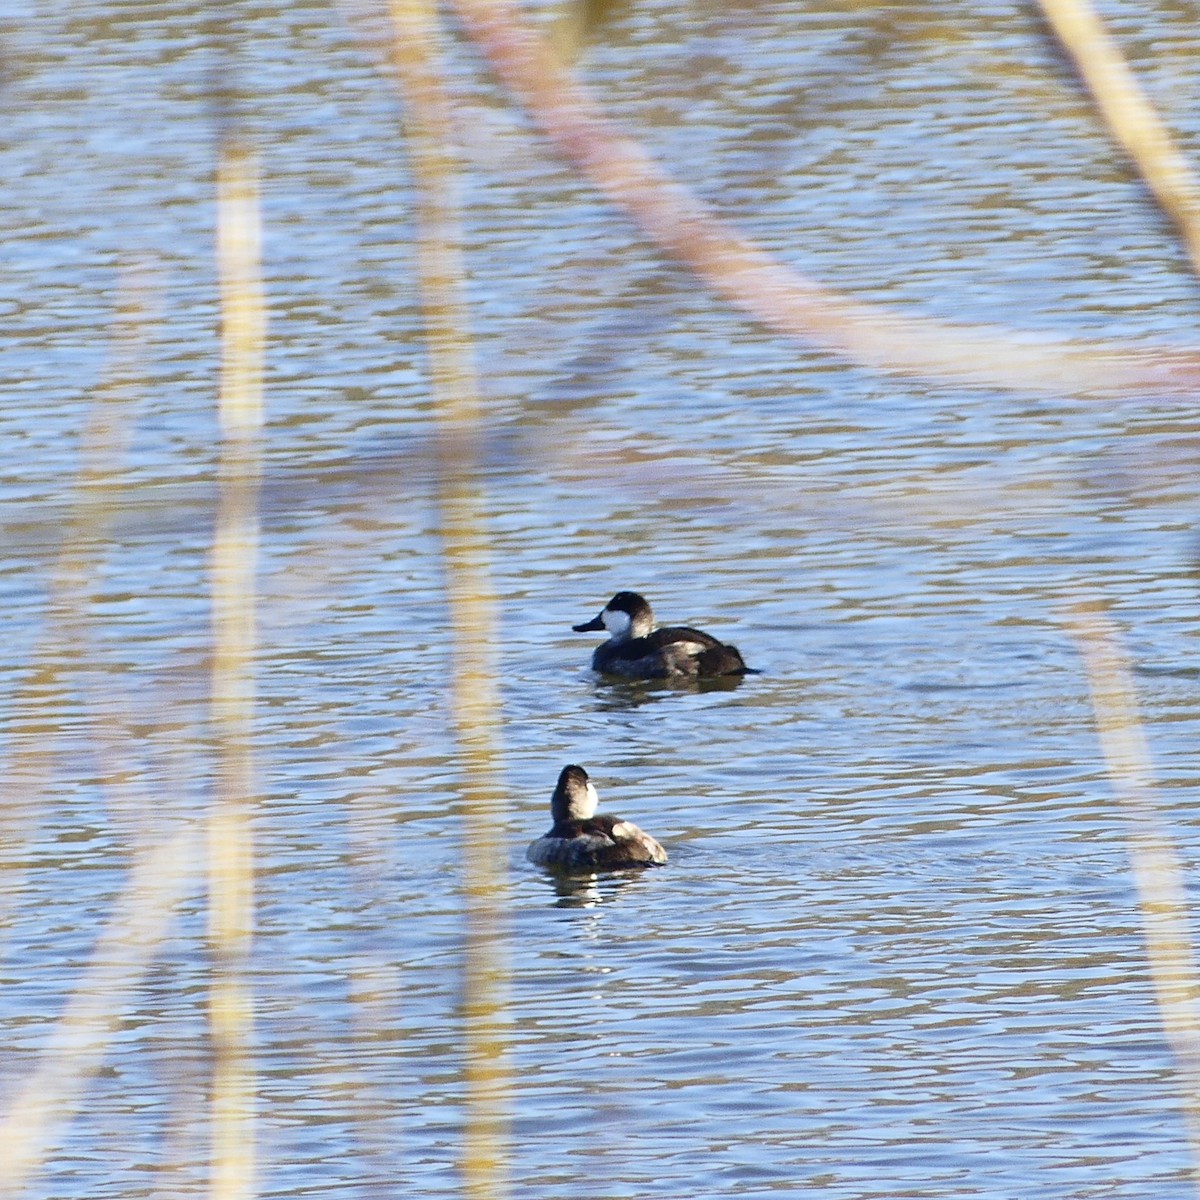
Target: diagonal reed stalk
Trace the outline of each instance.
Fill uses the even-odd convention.
[[[218,506],[212,553],[212,623],[213,627],[212,712],[218,747],[218,776],[209,825],[209,934],[214,964],[210,989],[210,1023],[214,1056],[212,1096],[212,1195],[215,1200],[244,1200],[255,1191],[254,1078],[250,1044],[253,1016],[248,972],[254,911],[254,873],[251,812],[257,789],[253,755],[255,620],[263,365],[266,320],[260,266],[260,213],[256,156],[228,131],[221,142],[217,174],[217,253],[220,279],[222,358],[219,405],[221,435]]]
[[[1115,793],[1129,818],[1129,849],[1153,986],[1164,1031],[1178,1071],[1191,1154],[1193,1184],[1200,1195],[1200,980],[1188,925],[1189,907],[1183,882],[1184,869],[1169,838],[1161,826],[1153,786],[1150,760],[1128,664],[1112,621],[1092,608],[1079,604],[1068,615],[1070,627],[1082,653],[1086,667],[1097,729]]]
[[[1114,140],[1129,156],[1155,199],[1180,232],[1194,272],[1200,278],[1200,185],[1166,125],[1141,88],[1133,72],[1089,0],[1038,0],[1043,14],[1079,72]]]
[[[46,624],[31,657],[30,669],[9,699],[14,716],[7,733],[12,748],[0,774],[0,832],[6,845],[20,844],[35,807],[30,798],[45,796],[50,785],[60,730],[68,722],[63,710],[72,706],[81,663],[87,663],[90,634],[87,617],[117,502],[126,484],[122,470],[132,423],[131,415],[143,371],[150,326],[159,300],[152,274],[145,265],[131,265],[121,271],[106,371],[92,398],[80,436],[80,461],[67,504],[60,546],[47,582]],[[98,735],[102,755],[118,741],[110,705],[92,704],[85,714],[85,725]],[[17,894],[14,868],[6,866],[5,895]]]
[[[123,1019],[123,1008],[165,935],[174,911],[191,888],[197,841],[194,829],[186,829],[159,843],[145,837],[133,851],[129,879],[96,943],[89,961],[29,1074],[12,1090],[6,1112],[0,1118],[0,1196],[18,1195],[42,1164],[63,1125],[70,1121]],[[32,678],[45,691],[67,670],[76,668],[88,638],[85,618],[115,502],[120,495],[122,458],[130,427],[128,410],[143,361],[154,288],[145,270],[136,267],[122,273],[110,365],[82,431],[80,463],[62,544],[49,585],[48,628],[36,654]],[[49,783],[48,756],[39,737],[35,753],[17,752],[5,772],[6,779],[39,794]],[[87,724],[98,738],[100,752],[115,755],[117,738],[107,705],[92,704],[85,713]],[[128,765],[106,772],[106,789],[127,787]],[[33,693],[15,697],[18,709],[35,706]]]
[[[507,971],[501,903],[505,879],[503,854],[494,835],[503,810],[499,773],[498,693],[494,655],[495,602],[491,584],[479,484],[481,408],[468,333],[453,127],[444,83],[445,71],[433,7],[427,0],[392,0],[392,61],[405,101],[406,146],[414,178],[418,228],[417,259],[431,380],[437,418],[442,539],[454,639],[453,718],[461,765],[461,790],[464,827],[463,884],[465,923],[463,1000],[467,1105],[461,1168],[466,1194],[478,1200],[490,1200],[505,1193],[508,1093],[504,1029],[507,995]]]
[[[465,28],[488,57],[496,73],[561,152],[666,253],[692,271],[718,294],[772,331],[832,350],[856,363],[905,374],[1002,388],[1110,396],[1124,393],[1192,396],[1200,382],[1200,354],[1164,347],[1108,345],[1077,339],[1022,335],[1011,330],[905,315],[881,305],[865,302],[803,277],[720,217],[618,127],[510,0],[451,0]]]
[[[159,845],[138,852],[127,885],[115,904],[113,917],[99,935],[89,963],[46,1044],[36,1067],[13,1091],[7,1111],[0,1120],[0,1197],[18,1196],[32,1174],[40,1168],[58,1132],[80,1102],[87,1080],[100,1068],[109,1043],[124,1019],[123,1005],[135,988],[164,937],[175,910],[190,889],[197,846],[195,830],[186,828]]]

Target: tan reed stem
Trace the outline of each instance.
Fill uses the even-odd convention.
[[[212,554],[212,622],[213,626],[212,711],[218,747],[217,787],[209,822],[209,933],[213,958],[210,998],[210,1023],[214,1054],[211,1193],[215,1200],[245,1200],[255,1192],[254,1076],[250,1045],[253,1017],[248,969],[254,914],[254,873],[251,814],[257,791],[253,749],[255,618],[263,364],[266,320],[260,269],[260,214],[256,157],[228,136],[221,145],[217,176],[217,251],[220,281],[222,361],[219,403],[221,433],[218,506]]]
[[[1089,0],[1038,0],[1046,19],[1078,70],[1114,140],[1128,155],[1158,203],[1180,232],[1195,274],[1200,278],[1200,184],[1166,125],[1141,88],[1133,72]]]
[[[1128,816],[1129,850],[1143,927],[1151,976],[1164,1029],[1178,1072],[1192,1158],[1193,1182],[1200,1194],[1200,983],[1188,925],[1188,907],[1182,864],[1160,821],[1152,780],[1152,769],[1129,667],[1112,621],[1092,607],[1078,605],[1069,614],[1070,627],[1082,653],[1087,671],[1097,729],[1115,793]]]
[[[509,1091],[503,1022],[508,992],[503,912],[504,858],[494,834],[504,815],[499,769],[498,694],[494,656],[495,602],[491,584],[481,495],[479,435],[481,408],[473,364],[464,291],[461,224],[449,104],[444,87],[445,69],[432,5],[424,0],[392,0],[392,59],[405,101],[406,144],[415,182],[418,232],[417,256],[432,388],[437,416],[442,537],[454,640],[453,721],[460,758],[464,837],[463,882],[466,923],[463,996],[467,1112],[461,1168],[467,1196],[485,1200],[504,1195]]]
[[[0,1196],[17,1195],[43,1163],[62,1126],[71,1119],[123,1018],[122,1007],[135,989],[193,878],[197,836],[188,829],[163,842],[146,829],[144,804],[138,803],[129,880],[97,942],[90,960],[45,1045],[36,1066],[12,1092],[8,1111],[0,1120]],[[115,504],[123,494],[122,461],[131,426],[130,408],[143,363],[155,289],[146,268],[136,265],[122,270],[110,361],[81,433],[81,465],[72,490],[62,544],[49,584],[47,628],[36,652],[34,678],[45,683],[87,661],[89,607]],[[110,764],[104,778],[104,792],[132,792],[133,766],[119,757],[115,696],[90,697],[85,685],[85,717],[98,742],[99,755]],[[49,785],[48,754],[18,751],[5,774],[38,792]],[[48,731],[53,727],[51,714],[42,717]]]
[[[72,702],[65,678],[77,674],[88,647],[87,614],[111,522],[113,506],[123,484],[121,469],[132,423],[131,411],[144,362],[155,294],[146,269],[128,265],[119,275],[117,302],[105,375],[94,393],[80,437],[80,463],[71,488],[60,547],[48,577],[46,625],[31,656],[31,666],[11,699],[16,718],[10,731],[11,753],[0,774],[3,802],[0,806],[0,829],[8,842],[20,841],[32,798],[43,795],[49,787],[62,710]],[[95,705],[88,715],[94,727],[104,718]],[[15,895],[12,885],[4,890]]]
[[[115,904],[114,913],[97,940],[88,965],[48,1039],[36,1066],[13,1090],[6,1113],[0,1119],[0,1196],[16,1197],[43,1162],[59,1131],[77,1108],[85,1086],[100,1067],[110,1040],[123,1020],[123,1008],[162,941],[175,910],[187,892],[194,874],[197,839],[194,830],[184,829],[160,845],[139,851],[124,891]]]

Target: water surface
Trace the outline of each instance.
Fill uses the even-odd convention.
[[[497,903],[508,916],[512,1193],[520,1197],[729,1195],[1172,1198],[1192,1194],[1177,1083],[1149,982],[1123,816],[1107,781],[1063,605],[1081,593],[1103,595],[1128,637],[1168,831],[1189,871],[1197,858],[1196,426],[1184,405],[970,390],[872,373],[751,326],[655,251],[530,131],[464,43],[451,55],[465,157],[470,290],[487,411],[481,478],[499,612],[506,811],[494,831],[510,869]],[[262,138],[271,340],[262,535],[256,996],[261,1194],[457,1196],[464,1115],[460,768],[449,722],[450,635],[412,247],[411,198],[400,105],[337,10],[261,3],[239,10],[236,42],[246,117]],[[0,437],[0,670],[10,766],[4,817],[3,1092],[30,1070],[111,915],[138,841],[203,813],[213,787],[207,687],[217,345],[212,235],[212,32],[191,5],[87,2],[55,14],[18,3],[0,23],[5,105]],[[1026,8],[650,3],[615,9],[578,66],[612,113],[725,217],[812,278],[906,311],[1095,338],[1194,342],[1196,287],[1180,252]],[[208,1069],[203,897],[198,882],[123,1013],[104,1066],[29,1192],[40,1197],[193,1195],[206,1186]],[[85,425],[106,366],[123,262],[149,260],[160,314],[123,419],[128,433],[110,525],[94,529],[85,623],[65,629],[47,602]],[[733,689],[696,692],[608,685],[586,670],[594,640],[569,631],[621,587],[645,591],[662,617],[730,638],[762,673]],[[524,845],[544,831],[556,772],[569,760],[587,765],[607,807],[652,830],[672,854],[666,870],[561,888],[523,862]],[[1196,30],[1167,11],[1124,6],[1108,15],[1186,149],[1197,145]]]

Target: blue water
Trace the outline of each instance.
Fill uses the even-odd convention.
[[[1180,1090],[1149,977],[1124,815],[1108,781],[1064,607],[1083,594],[1108,601],[1131,656],[1166,830],[1190,875],[1197,856],[1197,423],[1186,403],[983,391],[874,373],[753,326],[656,252],[533,133],[463,42],[450,54],[465,159],[469,285],[486,410],[480,483],[500,629],[503,883],[508,1172],[514,1197],[704,1196],[1178,1198],[1193,1194]],[[254,996],[259,1191],[265,1196],[458,1196],[465,1114],[461,768],[451,729],[451,645],[401,107],[338,11],[266,3],[235,15],[243,109],[261,144],[271,340],[260,570]],[[192,5],[83,3],[54,14],[14,4],[0,20],[5,66],[0,311],[0,680],[4,732],[0,1112],[40,1056],[119,901],[134,848],[205,812],[215,772],[207,698],[217,343],[212,203],[212,45]],[[1178,248],[1026,9],[695,4],[615,6],[577,65],[612,112],[735,226],[822,283],[913,313],[1111,340],[1195,341],[1196,285]],[[187,1196],[206,1188],[210,1075],[204,894],[197,879],[146,970],[122,993],[100,1071],[51,1137],[31,1197]],[[707,693],[610,685],[587,671],[594,639],[569,632],[621,587],[643,590],[666,622],[695,624],[735,643],[762,675]],[[152,314],[117,422],[112,513],[85,533],[82,624],[69,626],[48,602],[86,424],[111,363],[117,296],[137,294]],[[553,780],[566,761],[586,765],[607,809],[639,822],[669,849],[667,869],[560,888],[523,862],[524,845],[546,830]],[[1111,13],[1149,89],[1189,150],[1200,134],[1191,83],[1200,36],[1185,20],[1125,7]]]

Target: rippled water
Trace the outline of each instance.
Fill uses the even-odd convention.
[[[655,252],[540,143],[461,44],[452,55],[466,155],[471,294],[488,409],[484,486],[502,631],[507,880],[512,1193],[518,1196],[1181,1197],[1192,1193],[1179,1090],[1150,985],[1122,813],[1111,796],[1063,606],[1081,593],[1107,597],[1128,637],[1168,831],[1189,870],[1197,858],[1196,420],[1184,404],[994,393],[888,378],[756,329]],[[447,716],[450,655],[400,107],[336,10],[264,3],[236,14],[245,114],[262,136],[271,324],[268,461],[263,501],[256,996],[260,1190],[267,1195],[457,1195],[463,1109],[459,770]],[[79,4],[50,15],[22,1],[0,19],[5,109],[0,433],[2,689],[10,764],[4,817],[3,1095],[32,1069],[116,902],[137,839],[204,811],[213,778],[206,694],[216,347],[211,192],[213,34],[188,4]],[[1194,342],[1196,286],[1176,245],[1024,8],[648,2],[613,10],[579,67],[612,112],[736,226],[815,279],[906,310],[1065,334]],[[204,901],[197,882],[122,1016],[102,1068],[29,1193],[55,1197],[195,1194],[208,1178]],[[64,632],[45,607],[93,393],[107,365],[122,261],[148,259],[157,320],[127,415],[129,441],[109,530],[94,530],[89,621]],[[569,632],[622,586],[644,590],[662,617],[730,638],[762,673],[727,691],[606,685],[586,670],[594,639]],[[586,764],[606,805],[658,835],[672,855],[666,870],[561,888],[523,862],[524,846],[548,826],[548,795],[564,761]],[[1107,14],[1186,148],[1197,146],[1195,23],[1124,4]]]

